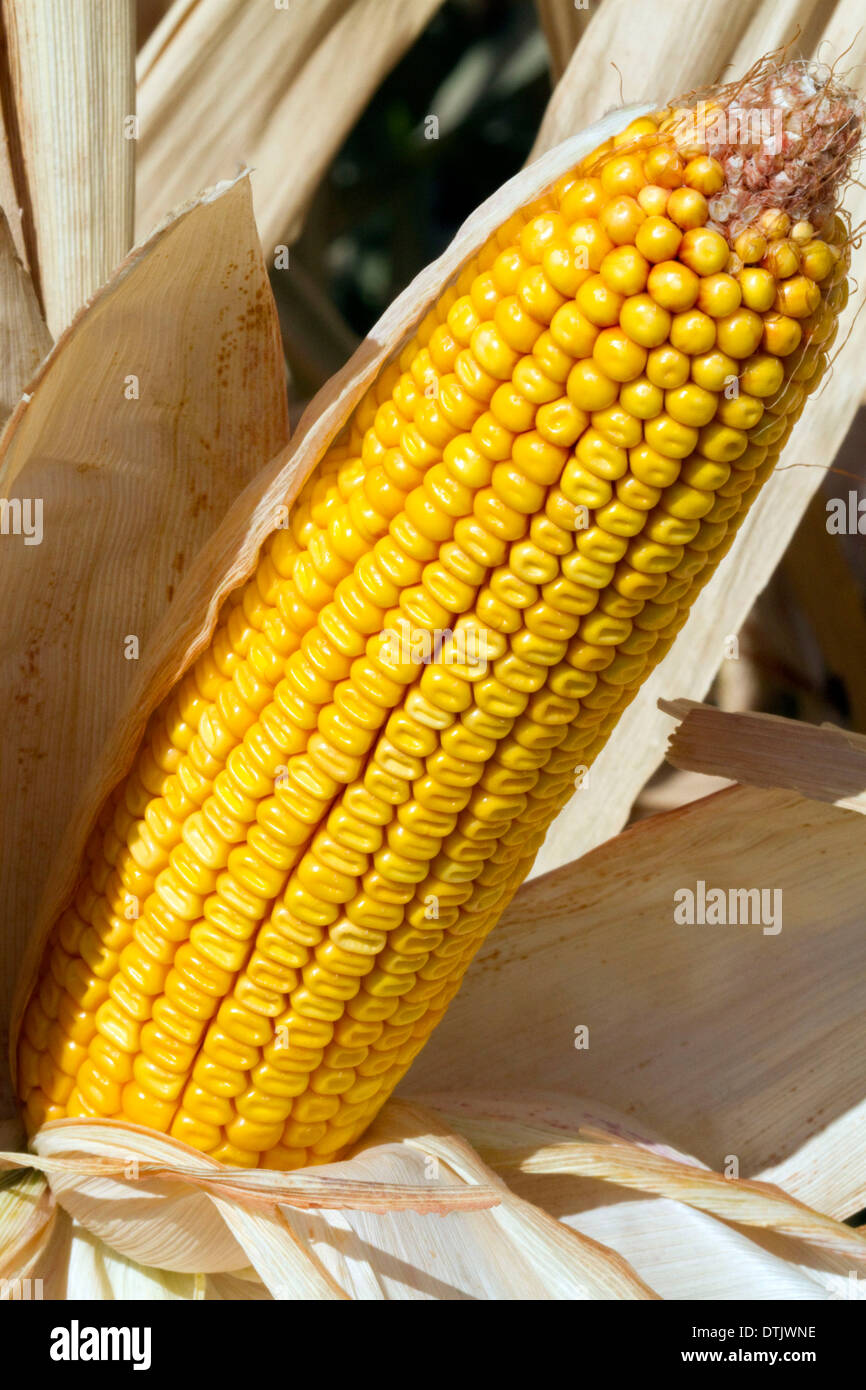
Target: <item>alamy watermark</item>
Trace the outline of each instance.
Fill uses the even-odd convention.
[[[855,490],[849,490],[847,498],[837,497],[829,498],[826,502],[827,517],[826,522],[826,531],[832,535],[866,535],[866,497],[860,498]]]
[[[485,629],[474,626],[425,630],[412,625],[408,620],[399,619],[395,626],[383,631],[380,652],[382,660],[393,666],[409,664],[428,664],[435,661],[443,665],[458,665],[468,667],[482,667],[498,655],[498,649],[492,634]]]
[[[23,535],[25,545],[40,545],[43,538],[43,499],[39,498],[0,498],[0,535]]]
[[[761,925],[764,935],[778,935],[782,929],[782,889],[736,888],[727,889],[715,888],[708,889],[705,881],[698,880],[694,889],[681,887],[674,892],[674,922],[679,925]]]

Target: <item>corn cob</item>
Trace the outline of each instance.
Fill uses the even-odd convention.
[[[589,766],[644,679],[666,652],[776,461],[809,391],[821,380],[847,293],[848,233],[832,202],[859,135],[859,109],[846,92],[794,66],[757,72],[746,86],[717,93],[713,113],[783,102],[787,144],[774,154],[759,139],[744,153],[719,135],[683,138],[681,110],[642,118],[506,222],[467,265],[368,393],[303,488],[286,527],[269,537],[254,575],[226,604],[210,645],[151,719],[134,767],[101,812],[72,902],[53,928],[18,1043],[18,1085],[29,1130],[67,1116],[123,1118],[168,1133],[229,1164],[292,1168],[335,1159],[359,1138],[442,1016],[475,953],[526,874],[548,826],[574,790],[576,767]]]

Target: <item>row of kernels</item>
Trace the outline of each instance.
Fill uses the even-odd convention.
[[[415,841],[413,847],[416,851],[425,851],[429,856],[431,852],[441,840],[434,838],[426,837],[428,838],[422,842]],[[456,745],[458,750],[466,755],[466,754],[470,749],[471,742],[473,742],[473,738],[471,738],[471,733],[464,728],[463,742]],[[484,735],[481,735],[480,753],[480,763],[484,762],[484,758],[491,752],[492,745],[488,738],[484,738]],[[528,556],[524,558],[519,551],[516,557],[518,561],[518,565],[525,563],[530,563]],[[507,723],[505,727],[496,728],[496,733],[504,734],[507,727]],[[471,834],[467,841],[465,836],[464,839],[464,844],[468,844],[474,838]],[[403,872],[405,872],[407,866],[405,860],[403,860]],[[457,762],[464,762],[465,758],[457,758]],[[411,773],[411,771],[417,771],[417,769],[407,769],[407,773]],[[352,891],[353,885],[348,883],[349,891]],[[346,961],[343,957],[342,964],[344,968],[346,964]],[[535,564],[538,564],[539,556],[535,557]],[[345,892],[341,892],[341,897],[345,897]],[[438,827],[444,830],[451,827]],[[479,737],[475,732],[475,740]],[[460,779],[462,780],[466,780],[466,776]],[[383,969],[380,965],[378,969]],[[499,809],[503,809],[501,805]]]
[[[171,841],[171,836],[170,839]]]

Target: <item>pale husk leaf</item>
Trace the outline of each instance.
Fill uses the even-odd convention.
[[[862,1269],[781,1237],[732,1227],[696,1209],[668,1199],[619,1196],[610,1186],[588,1184],[595,1196],[583,1209],[561,1217],[567,1224],[618,1249],[664,1299],[689,1301],[756,1300],[814,1301],[862,1296]],[[532,1180],[527,1180],[527,1195],[536,1200],[542,1200]]]
[[[49,1243],[59,1210],[53,1202],[46,1178],[35,1170],[27,1169],[20,1172],[4,1172],[0,1178],[0,1280],[22,1279],[31,1277],[42,1252]]]
[[[866,1042],[866,1021],[858,994],[866,957],[862,931],[862,819],[856,814],[786,792],[734,787],[690,806],[645,820],[576,863],[524,886],[471,968],[464,986],[402,1086],[407,1091],[575,1090],[600,1098],[718,1171],[735,1155],[742,1176],[778,1183],[786,1192],[833,1217],[844,1218],[865,1204],[866,1172],[861,1130],[866,1116],[860,1059]],[[674,892],[701,882],[726,889],[758,885],[782,891],[783,925],[778,935],[764,935],[761,926],[676,925]]]
[[[567,1224],[617,1250],[663,1299],[825,1299],[863,1296],[862,1260],[831,1252],[819,1241],[829,1233],[847,1243],[853,1232],[814,1213],[819,1243],[801,1240],[754,1223],[740,1229],[692,1204],[696,1192],[692,1186],[703,1172],[697,1161],[675,1151],[629,1117],[593,1100],[586,1101],[561,1093],[534,1092],[531,1096],[449,1095],[426,1098],[449,1123],[469,1137],[515,1191]],[[545,1161],[544,1143],[551,1141],[571,1154],[584,1146],[571,1140],[584,1123],[607,1141],[645,1149],[678,1172],[685,1165],[684,1181],[677,1184],[677,1199],[651,1195],[651,1183],[643,1190],[644,1173],[634,1171],[635,1184],[619,1186],[613,1173],[593,1178],[578,1170],[572,1175]],[[514,1168],[515,1150],[525,1145],[528,1162]],[[785,1214],[791,1201],[787,1196],[777,1211]],[[797,1219],[802,1221],[803,1209],[796,1208]],[[755,1215],[766,1215],[758,1205]]]
[[[66,1212],[56,1204],[44,1174],[30,1169],[3,1173],[0,1191],[0,1280],[4,1281],[2,1297],[58,1299],[67,1297],[68,1275],[70,1265],[73,1222]]]
[[[182,1272],[239,1272],[251,1265],[272,1296],[279,1299],[434,1297],[644,1298],[653,1295],[618,1255],[569,1230],[529,1203],[516,1197],[439,1118],[394,1102],[380,1118],[358,1156],[340,1163],[289,1174],[263,1170],[231,1170],[169,1138],[123,1123],[63,1121],[45,1127],[35,1139],[36,1156],[1,1154],[0,1164],[34,1164],[48,1175],[55,1198],[94,1241],[103,1242],[129,1262]]]
[[[146,1268],[120,1255],[74,1222],[71,1227],[63,1297],[69,1301],[93,1299],[135,1301],[188,1301],[203,1296],[203,1280],[194,1274],[180,1274],[157,1268]]]
[[[493,1169],[509,1179],[516,1168],[525,1174],[593,1179],[685,1203],[725,1221],[772,1231],[850,1261],[866,1264],[866,1235],[809,1207],[773,1185],[712,1171],[692,1157],[678,1152],[621,1116],[599,1115],[597,1105],[563,1096],[512,1096],[502,1099],[461,1093],[457,1100],[435,1096],[423,1097],[452,1126],[464,1134]]]
[[[499,1183],[502,1201],[486,1215],[507,1239],[515,1254],[519,1251],[527,1273],[547,1291],[546,1296],[561,1299],[650,1299],[656,1296],[634,1273],[617,1252],[579,1238],[544,1211],[518,1197],[503,1183]],[[471,1146],[434,1113],[410,1102],[392,1101],[369,1133],[366,1143],[376,1144],[382,1132],[401,1139],[427,1160],[439,1160],[464,1180],[474,1184],[495,1181],[494,1175]]]
[[[594,12],[600,10],[600,5],[590,5],[584,0],[581,7],[574,3],[564,3],[560,0],[536,0],[536,6],[549,49],[551,76],[556,83],[560,80]]]
[[[134,204],[134,132],[123,124],[135,113],[134,64],[135,7],[131,0],[80,0],[72,6],[65,0],[6,0],[4,14],[8,37],[12,95],[35,243],[36,266],[31,265],[52,334],[56,336],[120,262],[132,243]]]
[[[663,712],[683,722],[670,735],[666,758],[673,766],[698,773],[728,778],[754,787],[791,789],[810,799],[819,800],[862,814],[866,813],[866,736],[827,725],[819,727],[759,712],[727,712],[708,705],[686,700],[662,701]]]
[[[45,1175],[32,1169],[6,1171],[0,1180],[0,1297],[48,1299],[98,1298],[103,1299],[190,1299],[206,1296],[206,1283],[203,1275],[184,1275],[154,1268],[146,1269],[118,1254],[74,1221],[54,1199]]]
[[[178,0],[143,49],[138,62],[139,103],[142,125],[137,181],[139,235],[148,231],[170,206],[194,193],[203,183],[233,175],[239,164],[253,166],[257,219],[266,249],[294,232],[308,200],[345,135],[381,81],[437,9],[442,0],[306,0],[303,5],[248,4],[248,0]]]
[[[38,365],[51,348],[52,340],[43,318],[32,282],[18,255],[8,221],[0,204],[0,430],[5,423]]]
[[[0,769],[0,788],[7,816],[0,851],[0,913],[4,992],[12,991],[23,944],[30,938],[37,890],[86,778],[130,688],[139,662],[125,658],[127,636],[134,635],[145,650],[188,561],[247,482],[288,437],[283,365],[276,316],[252,216],[247,179],[186,209],[130,257],[59,341],[0,439],[0,484],[6,494],[44,499],[42,544],[26,546],[23,536],[10,536],[0,550],[0,586],[6,599],[0,668],[7,728]],[[125,398],[131,375],[138,379],[138,399]]]

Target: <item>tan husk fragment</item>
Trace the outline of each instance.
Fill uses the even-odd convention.
[[[819,727],[759,712],[730,713],[712,706],[686,700],[660,701],[663,712],[683,722],[672,733],[665,758],[675,767],[714,776],[721,776],[755,787],[789,789],[816,800],[826,801],[842,808],[866,814],[866,736],[829,725]]]
[[[776,1184],[791,1196],[839,1220],[856,1213],[866,1203],[866,1153],[861,1139],[866,1116],[862,1079],[866,1024],[861,995],[866,952],[862,929],[864,824],[859,814],[789,792],[737,786],[639,823],[576,862],[525,885],[475,959],[463,987],[397,1093],[453,1097],[452,1118],[466,1093],[507,1094],[543,1089],[595,1097],[627,1116],[630,1127],[663,1135],[668,1145],[719,1172],[735,1154],[742,1177]],[[710,890],[767,889],[767,918],[701,922],[697,904],[701,883]],[[674,916],[685,889],[696,896],[692,923]],[[466,1047],[483,1018],[483,1047]]]
[[[0,444],[0,493],[43,501],[42,543],[30,546],[22,535],[5,536],[0,551],[0,590],[7,596],[0,667],[5,724],[17,734],[0,761],[0,792],[6,815],[0,849],[0,954],[5,1018],[25,943],[31,940],[35,901],[48,862],[57,862],[58,847],[78,796],[142,664],[128,640],[135,637],[143,654],[189,561],[239,492],[288,437],[283,361],[276,316],[253,220],[248,178],[198,199],[128,258],[58,342],[8,424]],[[5,1066],[0,1073],[0,1096],[9,1084]]]
[[[42,315],[31,279],[19,258],[8,222],[0,205],[0,430],[4,426],[38,365],[51,348],[52,340]]]
[[[134,51],[134,4],[129,0],[81,0],[71,6],[67,0],[4,0],[3,13],[8,41],[11,90],[37,264],[30,267],[42,299],[49,328],[55,337],[121,261],[132,243],[133,225],[135,131],[128,123],[135,114]]]
[[[171,206],[191,196],[202,184],[234,175],[239,164],[253,166],[257,220],[266,252],[272,254],[273,244],[297,232],[300,217],[344,137],[380,83],[437,9],[442,0],[307,0],[278,7],[272,0],[177,0],[140,53],[138,64],[139,104],[142,126],[138,152],[136,224],[139,236],[146,234]]]
[[[498,1105],[495,1098],[462,1095],[452,1110],[446,1097],[425,1098],[454,1127],[467,1135],[487,1163],[506,1174],[517,1168],[528,1174],[570,1174],[583,1178],[594,1178],[687,1203],[724,1220],[766,1228],[856,1261],[866,1263],[866,1234],[813,1210],[774,1185],[724,1175],[645,1136],[603,1127],[598,1120],[577,1126],[567,1135],[562,1124],[553,1124],[538,1096],[528,1100],[512,1096]]]

